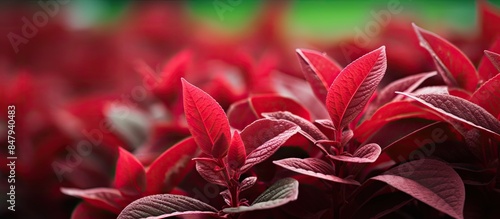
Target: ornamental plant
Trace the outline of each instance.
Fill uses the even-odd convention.
[[[192,20],[183,24],[189,11],[181,1],[155,2],[137,3],[136,13],[122,25],[104,33],[94,30],[74,32],[65,22],[49,22],[27,43],[18,44],[19,54],[10,54],[11,45],[7,38],[0,39],[1,55],[0,105],[3,110],[10,105],[16,105],[16,167],[16,213],[0,210],[0,218],[34,218],[38,217],[83,219],[194,218],[307,218],[315,219],[344,218],[497,218],[500,214],[500,27],[500,11],[485,1],[478,1],[478,31],[475,35],[465,36],[451,32],[444,26],[435,33],[402,19],[392,19],[380,27],[380,34],[369,39],[363,47],[355,38],[328,43],[308,42],[306,48],[297,48],[296,40],[281,29],[288,2],[265,3],[257,19],[245,29],[245,35],[227,39]],[[0,14],[11,27],[16,13],[30,18],[36,13],[16,11]],[[8,166],[0,166],[1,175],[11,174]],[[10,188],[3,180],[0,188]],[[79,54],[75,59],[65,54]],[[11,29],[0,29],[4,35]],[[8,161],[3,151],[0,158]]]
[[[182,79],[184,111],[189,129],[202,154],[195,159],[197,172],[208,182],[226,188],[220,194],[225,203],[220,209],[187,196],[168,194],[148,196],[134,201],[120,213],[119,218],[161,218],[184,215],[201,215],[222,218],[246,218],[249,211],[258,211],[280,207],[301,198],[300,183],[316,186],[323,194],[318,200],[328,203],[325,207],[308,213],[315,218],[352,218],[381,217],[400,214],[410,209],[428,209],[418,214],[425,217],[437,214],[457,218],[464,218],[467,191],[476,189],[496,191],[498,179],[496,172],[500,127],[496,100],[488,99],[488,110],[483,107],[486,103],[478,100],[496,96],[497,77],[488,78],[479,74],[466,56],[450,43],[436,35],[417,26],[412,25],[421,45],[428,51],[434,61],[437,71],[409,76],[393,82],[374,95],[386,71],[387,60],[384,46],[368,53],[343,68],[326,55],[312,50],[296,49],[304,75],[315,95],[323,104],[315,107],[325,107],[330,118],[311,121],[307,114],[304,119],[300,114],[305,110],[289,101],[278,106],[261,102],[278,99],[272,96],[256,97],[237,103],[230,110],[230,117],[234,124],[240,127],[253,120],[240,131],[236,130],[231,134],[230,122],[223,110],[211,96]],[[282,168],[273,177],[274,183],[252,201],[241,196],[241,192],[251,187],[259,181],[258,173],[248,177],[244,174],[257,164],[268,159],[286,143],[298,146],[306,151],[306,157],[295,157],[273,160],[272,163]],[[441,77],[443,85],[421,86],[427,80],[434,77]],[[498,54],[486,50],[486,55],[494,66],[498,66]],[[299,140],[291,141],[291,137],[298,134],[309,141],[305,142]],[[456,152],[451,154],[442,153],[450,149],[450,144]],[[307,149],[312,144],[317,150]],[[431,139],[418,140],[431,135]],[[237,116],[238,111],[250,113],[243,113]]]

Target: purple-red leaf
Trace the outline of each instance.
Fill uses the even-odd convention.
[[[166,194],[147,196],[137,200],[128,205],[120,214],[117,218],[120,219],[138,219],[142,218],[155,219],[184,215],[200,215],[200,214],[216,216],[217,214],[217,209],[201,201],[186,196]]]
[[[234,131],[233,136],[230,147],[229,149],[227,158],[229,167],[236,171],[238,169],[245,163],[246,159],[246,155],[245,146],[241,138],[240,134],[236,131]]]
[[[222,209],[226,213],[238,213],[257,210],[268,209],[275,208],[286,204],[297,199],[299,190],[299,182],[292,178],[286,178],[279,180],[256,198],[253,203],[249,206],[242,206]]]
[[[276,72],[271,75],[272,78],[271,83],[272,83],[276,93],[282,96],[294,99],[307,109],[311,114],[312,119],[325,119],[329,117],[328,113],[325,107],[316,107],[325,104],[316,97],[314,93],[310,87],[308,82],[302,79],[283,73]],[[309,120],[309,119],[289,110],[286,110]]]
[[[149,167],[146,173],[147,185],[146,194],[168,193],[181,182],[194,165],[193,158],[199,155],[199,151],[197,145],[193,138],[189,138],[174,145],[158,157]]]
[[[337,63],[326,55],[315,51],[304,49],[297,49],[296,51],[299,57],[299,62],[302,68],[302,71],[306,79],[309,83],[316,97],[324,103],[326,100],[328,89],[331,84],[338,75],[342,69]]]
[[[253,177],[248,177],[243,180],[240,184],[240,191],[242,191],[246,190],[250,188],[256,183],[257,179],[257,177],[251,176]]]
[[[395,81],[391,83],[379,92],[375,104],[374,102],[375,107],[383,105],[394,100],[398,100],[399,95],[394,92],[401,91],[409,93],[412,92],[422,84],[427,79],[437,75],[437,72],[433,71],[433,72],[424,73],[408,76],[404,78]]]
[[[300,127],[293,123],[285,120],[264,119],[260,119],[246,127],[241,133],[241,137],[245,145],[247,154],[246,161],[241,170],[243,172],[249,169],[253,166],[267,159],[278,150],[280,146],[284,144],[288,139],[299,131]]]
[[[288,111],[307,120],[311,119],[310,112],[309,114],[308,110],[294,100],[289,98],[275,95],[260,95],[258,96],[254,96],[241,101],[239,101],[231,105],[228,111],[228,117],[232,127],[242,130],[247,126],[256,120],[262,117],[261,113],[280,111]]]
[[[413,24],[414,29],[418,37],[421,46],[429,52],[434,61],[438,71],[447,85],[454,87],[459,87],[471,92],[474,92],[479,81],[477,72],[471,61],[457,48],[446,40],[435,34],[419,27]]]
[[[119,203],[123,198],[119,190],[110,188],[100,188],[88,189],[80,190],[82,189],[64,188],[60,188],[61,192],[64,194],[75,197],[84,199],[86,202],[95,207],[106,210],[116,213],[119,213],[123,206],[120,206]]]
[[[470,101],[482,107],[494,116],[500,116],[500,74],[498,74],[492,78],[484,83],[472,96]]]
[[[406,163],[391,169],[383,174],[370,179],[384,182],[393,187],[438,210],[455,218],[463,218],[463,211],[465,200],[465,189],[462,181],[458,174],[450,167],[444,163],[436,160],[425,159],[423,160],[418,160]]]
[[[334,126],[337,130],[341,130],[354,120],[363,109],[376,89],[384,74],[387,66],[386,63],[386,58],[385,47],[383,46],[361,57],[353,62],[343,69],[339,75],[334,81],[330,87],[328,92],[326,105]]]
[[[357,181],[349,179],[343,179],[334,175],[335,171],[332,165],[325,162],[325,161],[315,158],[307,158],[303,159],[295,158],[289,158],[280,160],[276,161],[273,161],[273,163],[286,169],[302,174],[322,179],[343,184],[360,185]]]
[[[486,110],[475,104],[464,99],[448,95],[432,94],[414,96],[404,93],[400,93],[417,101],[421,104],[432,110],[442,117],[443,117],[449,121],[453,122],[457,121],[461,123],[466,124],[484,131],[496,137],[500,137],[500,122]]]
[[[338,155],[328,155],[329,158],[336,160],[353,163],[372,163],[376,161],[379,156],[381,152],[381,149],[379,145],[374,143],[370,143],[372,144],[367,144],[357,149],[352,156],[342,154]]]
[[[206,160],[201,160],[197,159],[196,162],[196,169],[199,174],[207,181],[211,183],[223,186],[227,186],[227,183],[224,177],[222,167],[218,166],[215,162]]]
[[[354,137],[360,142],[364,142],[372,135],[389,122],[406,118],[417,118],[432,119],[436,120],[441,119],[432,113],[432,111],[426,109],[418,104],[416,104],[411,101],[403,100],[389,103],[383,106],[378,110],[374,114],[370,119],[364,121],[359,127],[354,130]]]
[[[225,113],[219,104],[208,94],[183,79],[182,78],[183,90],[183,101],[186,118],[190,131],[199,147],[207,154],[219,158],[225,156],[229,147],[231,137],[229,123]],[[220,137],[222,140],[218,141]]]
[[[341,146],[345,146],[352,138],[354,136],[354,132],[350,129],[343,131],[342,134],[341,142]]]
[[[119,189],[122,193],[133,196],[140,194],[145,191],[146,185],[146,174],[145,170],[143,166],[131,153],[124,149],[119,146],[119,157],[117,163],[114,184],[115,188]]]
[[[306,133],[311,137],[316,140],[325,140],[329,138],[323,134],[316,126],[309,121],[303,118],[288,112],[278,111],[280,112],[265,113],[261,114],[266,118],[283,119],[294,123],[300,127],[302,131]]]

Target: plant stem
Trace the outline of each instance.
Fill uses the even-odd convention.
[[[233,179],[233,178],[229,172],[229,168],[222,158],[221,157],[218,161],[220,166],[222,166],[224,170],[224,175],[229,192],[230,190],[231,200],[231,207],[238,207],[239,205],[239,198],[238,183],[238,179]]]

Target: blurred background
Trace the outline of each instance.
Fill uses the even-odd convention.
[[[266,83],[242,82],[274,71],[299,80],[303,77],[295,53],[295,48],[307,48],[325,52],[343,66],[364,54],[383,45],[387,45],[388,71],[384,82],[417,73],[433,70],[434,66],[427,53],[420,47],[412,28],[412,22],[447,39],[464,51],[476,65],[495,38],[491,33],[499,29],[499,1],[417,0],[341,1],[314,0],[308,1],[209,0],[175,1],[53,0],[33,1],[0,1],[0,104],[2,115],[7,115],[7,105],[16,105],[17,167],[16,199],[19,210],[14,215],[6,211],[7,205],[2,197],[0,204],[0,218],[69,218],[79,200],[64,195],[58,190],[62,186],[84,188],[108,186],[112,183],[116,152],[97,149],[82,162],[93,163],[72,168],[64,177],[57,175],[61,168],[56,161],[66,159],[72,152],[67,149],[81,138],[81,131],[99,128],[108,101],[119,99],[140,109],[152,123],[160,121],[170,124],[182,110],[175,103],[178,97],[179,76],[183,76],[215,97],[226,110],[233,103],[252,94],[278,92],[276,88],[262,86]],[[4,198],[7,190],[6,146],[6,119],[0,118],[1,159],[1,175],[0,187]],[[104,136],[104,145],[128,144],[128,150],[137,151],[145,140],[123,135],[123,129],[121,135]],[[153,98],[130,98],[137,87],[148,83],[149,77],[158,77],[164,79],[160,88],[151,90]],[[183,61],[186,53],[192,58],[186,70],[169,79],[172,69],[180,68],[172,60]],[[188,135],[185,130],[177,132],[174,142]],[[166,146],[151,149],[152,157],[164,150]],[[219,78],[228,78],[236,84],[225,85]],[[272,81],[265,76],[263,80]]]

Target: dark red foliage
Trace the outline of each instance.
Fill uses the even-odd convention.
[[[63,209],[73,208],[71,218],[117,218],[123,219],[176,217],[195,218],[450,218],[498,218],[500,198],[500,39],[498,24],[500,12],[486,1],[478,1],[480,33],[472,39],[446,35],[446,31],[434,33],[409,22],[390,21],[366,47],[348,39],[320,50],[295,49],[277,28],[288,3],[269,3],[247,37],[226,39],[213,33],[209,35],[187,28],[188,24],[175,22],[183,13],[183,2],[141,4],[130,25],[119,28],[117,35],[98,36],[88,33],[80,36],[58,24],[49,27],[58,37],[43,32],[21,51],[19,57],[2,50],[0,57],[8,61],[0,63],[3,78],[0,82],[0,106],[4,112],[10,104],[16,107],[16,136],[24,140],[18,142],[17,178],[19,187],[19,217],[35,218],[38,214],[57,219],[70,214]],[[50,44],[59,55],[39,54],[39,47]],[[72,60],[60,56],[71,49],[85,58]],[[2,175],[9,173],[10,168],[0,165]],[[9,162],[2,150],[0,161]],[[10,45],[0,39],[0,49]],[[93,56],[96,49],[102,49],[105,53]],[[106,85],[111,81],[121,81],[110,87]],[[8,188],[6,182],[0,182],[0,188]],[[23,68],[23,62],[31,63],[30,68]],[[83,41],[75,49],[68,46]]]

